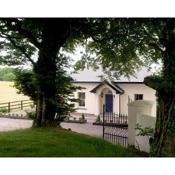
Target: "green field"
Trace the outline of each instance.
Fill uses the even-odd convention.
[[[0,81],[0,103],[6,102],[17,101],[22,100],[26,100],[30,98],[28,97],[17,93],[17,89],[13,87],[14,83],[12,82],[4,81]]]

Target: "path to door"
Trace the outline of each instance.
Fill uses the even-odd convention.
[[[103,129],[102,126],[93,125],[92,123],[95,122],[96,118],[94,115],[89,114],[85,114],[85,117],[87,121],[88,122],[84,124],[70,123],[62,122],[61,125],[63,128],[68,129],[70,128],[71,130],[76,132],[81,133],[92,136],[98,137],[102,137],[103,133]],[[81,114],[76,113],[72,113],[74,114],[70,115],[78,119],[80,116],[81,118]]]
[[[62,124],[61,122],[61,126],[66,129],[70,128],[71,130],[76,132],[81,133],[92,136],[98,137],[102,137],[102,132],[103,134],[102,127],[103,126],[99,126],[91,125],[93,124],[88,122],[84,124],[71,123],[67,123],[63,122]]]

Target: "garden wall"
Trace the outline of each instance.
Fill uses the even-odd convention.
[[[150,137],[146,135],[147,136],[140,136],[138,135],[140,131],[137,128],[138,124],[142,129],[149,128],[155,129],[155,125],[156,117],[152,115],[155,114],[155,104],[153,101],[141,100],[137,100],[139,101],[135,101],[129,104],[128,105],[128,143],[130,146],[134,146],[135,148],[141,150],[139,151],[144,151],[149,153],[150,151],[149,139]]]

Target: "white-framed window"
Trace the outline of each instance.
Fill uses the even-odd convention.
[[[78,97],[79,101],[78,104],[80,107],[85,107],[85,92],[78,92]]]
[[[134,96],[134,100],[143,100],[143,94],[135,94]]]

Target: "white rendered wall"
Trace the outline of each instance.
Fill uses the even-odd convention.
[[[155,102],[146,100],[139,100],[141,101],[137,101],[131,102],[128,106],[128,144],[131,145],[136,146],[134,147],[142,151],[144,151],[150,153],[149,137],[147,136],[138,136],[139,132],[136,128],[136,127],[138,123],[140,127],[144,129],[146,127],[155,128],[156,117],[151,113],[153,112],[152,109],[153,107]]]
[[[75,83],[76,86],[80,86],[85,88],[87,89],[78,90],[75,92],[74,93],[74,97],[77,98],[78,98],[78,92],[85,92],[85,107],[82,107],[78,106],[78,103],[75,103],[76,112],[81,113],[86,113],[98,115],[98,114],[102,113],[103,104],[105,104],[105,95],[107,92],[108,91],[104,91],[104,94],[102,98],[101,96],[101,92],[106,89],[110,90],[112,92],[113,98],[113,112],[117,113],[118,115],[119,111],[119,94],[116,94],[116,93],[112,88],[107,85],[106,84],[100,87],[96,92],[97,93],[91,93],[90,91],[96,87],[99,83]]]
[[[142,129],[143,128],[148,127],[150,128],[154,128],[153,129],[155,128],[156,118],[155,116],[140,114],[141,115],[137,115],[136,123],[140,125]],[[140,136],[138,135],[139,131],[136,131],[135,146],[135,147],[141,149],[139,150],[147,152],[149,153],[150,151],[149,137],[147,136]]]
[[[113,97],[113,112],[118,113],[125,114],[127,115],[128,113],[128,96],[133,102],[134,100],[134,94],[143,94],[143,99],[146,100],[156,101],[155,92],[156,91],[143,84],[136,84],[126,83],[127,84],[120,83],[116,84],[125,91],[125,93],[121,95],[117,94],[116,93],[114,90],[107,85],[104,85],[99,88],[96,93],[91,93],[90,91],[98,85],[100,83],[75,83],[75,85],[87,88],[85,89],[79,90],[74,93],[74,95],[77,99],[78,97],[78,92],[85,92],[85,107],[79,107],[77,102],[74,106],[78,109],[75,111],[82,113],[86,113],[93,114],[97,115],[102,112],[102,106],[104,103],[105,97],[101,98],[100,94],[103,89],[107,88],[112,91]],[[155,117],[156,113],[156,105],[154,105],[152,110],[154,111],[152,112]],[[120,106],[120,110],[119,108]]]
[[[157,101],[156,100],[155,93],[157,92],[153,89],[143,84],[133,84],[129,83],[123,84],[118,83],[117,85],[125,91],[126,92],[122,95],[121,96],[121,109],[120,109],[122,114],[128,114],[128,110],[127,106],[129,102],[128,103],[128,98],[132,99],[130,100],[133,101],[134,101],[134,94],[143,94],[143,100]],[[153,107],[153,114],[155,117],[156,113],[156,103]]]
[[[86,113],[98,115],[99,113],[99,99],[98,95],[90,92],[90,91],[98,85],[98,83],[75,83],[76,86],[80,86],[85,88],[87,89],[78,90],[75,92],[74,93],[75,98],[78,98],[78,92],[85,92],[85,107],[82,107],[78,106],[78,103],[75,103],[75,108],[77,108],[76,112],[82,113]]]

